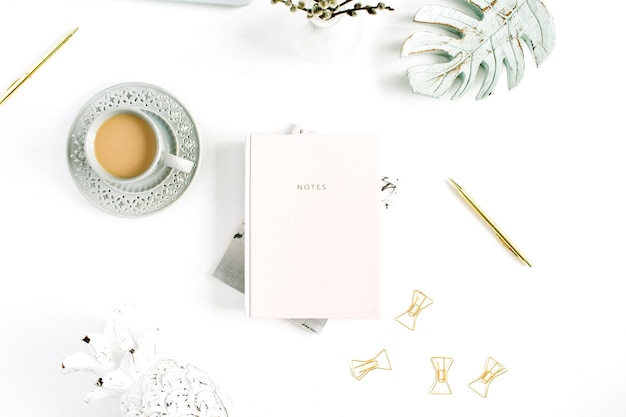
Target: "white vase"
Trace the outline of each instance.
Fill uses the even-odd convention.
[[[315,63],[324,64],[336,62],[349,55],[359,44],[362,33],[362,20],[359,15],[351,16],[342,14],[327,20],[316,17],[306,19],[292,18],[293,25],[292,30],[292,44],[296,52],[301,56]]]

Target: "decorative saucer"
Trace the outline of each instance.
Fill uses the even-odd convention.
[[[112,214],[129,217],[149,214],[162,209],[177,200],[188,187],[195,175],[199,162],[200,148],[197,130],[188,112],[176,99],[159,87],[142,83],[125,83],[112,86],[102,91],[89,100],[78,113],[70,130],[67,147],[68,163],[73,179],[84,196],[98,207]],[[84,150],[85,137],[89,126],[99,114],[108,109],[117,107],[131,107],[140,109],[150,116],[160,128],[169,152],[193,161],[195,165],[189,174],[163,166],[151,176],[139,182],[130,184],[120,184],[104,180],[95,173],[87,162]]]

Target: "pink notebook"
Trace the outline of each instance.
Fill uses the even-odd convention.
[[[252,134],[247,137],[246,177],[245,276],[246,312],[251,318],[379,318],[379,226],[380,186],[378,140],[377,135],[357,134],[318,134],[284,135]]]

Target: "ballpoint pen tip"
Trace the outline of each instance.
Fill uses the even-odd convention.
[[[450,182],[455,188],[460,190],[461,188],[458,183],[455,182],[452,178],[448,177],[448,179]]]

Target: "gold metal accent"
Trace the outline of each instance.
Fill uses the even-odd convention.
[[[414,290],[412,297],[412,302],[407,311],[401,314],[394,319],[410,330],[414,331],[417,317],[422,310],[432,304],[434,301],[418,290]]]
[[[42,58],[29,70],[23,75],[17,79],[8,87],[4,93],[0,98],[0,105],[10,96],[28,79],[53,55],[71,38],[78,29],[79,28],[75,28],[68,34],[49,52]]]
[[[488,225],[494,232],[499,241],[519,259],[530,267],[532,265],[522,253],[501,230],[473,200],[455,181],[449,178],[449,181],[468,204]]]
[[[391,370],[392,368],[388,356],[387,351],[383,348],[374,358],[365,360],[352,360],[351,365],[354,377],[358,380],[360,380],[371,371],[376,369],[385,370]]]
[[[491,357],[489,357],[486,362],[484,370],[480,377],[473,381],[468,384],[469,387],[484,398],[486,398],[488,393],[489,387],[491,383],[496,377],[501,375],[507,372],[506,368],[501,364]]]
[[[448,380],[448,376],[449,370],[453,362],[453,358],[447,357],[432,357],[431,361],[435,370],[435,380],[430,390],[430,394],[443,395],[448,395],[453,394],[449,384]]]

